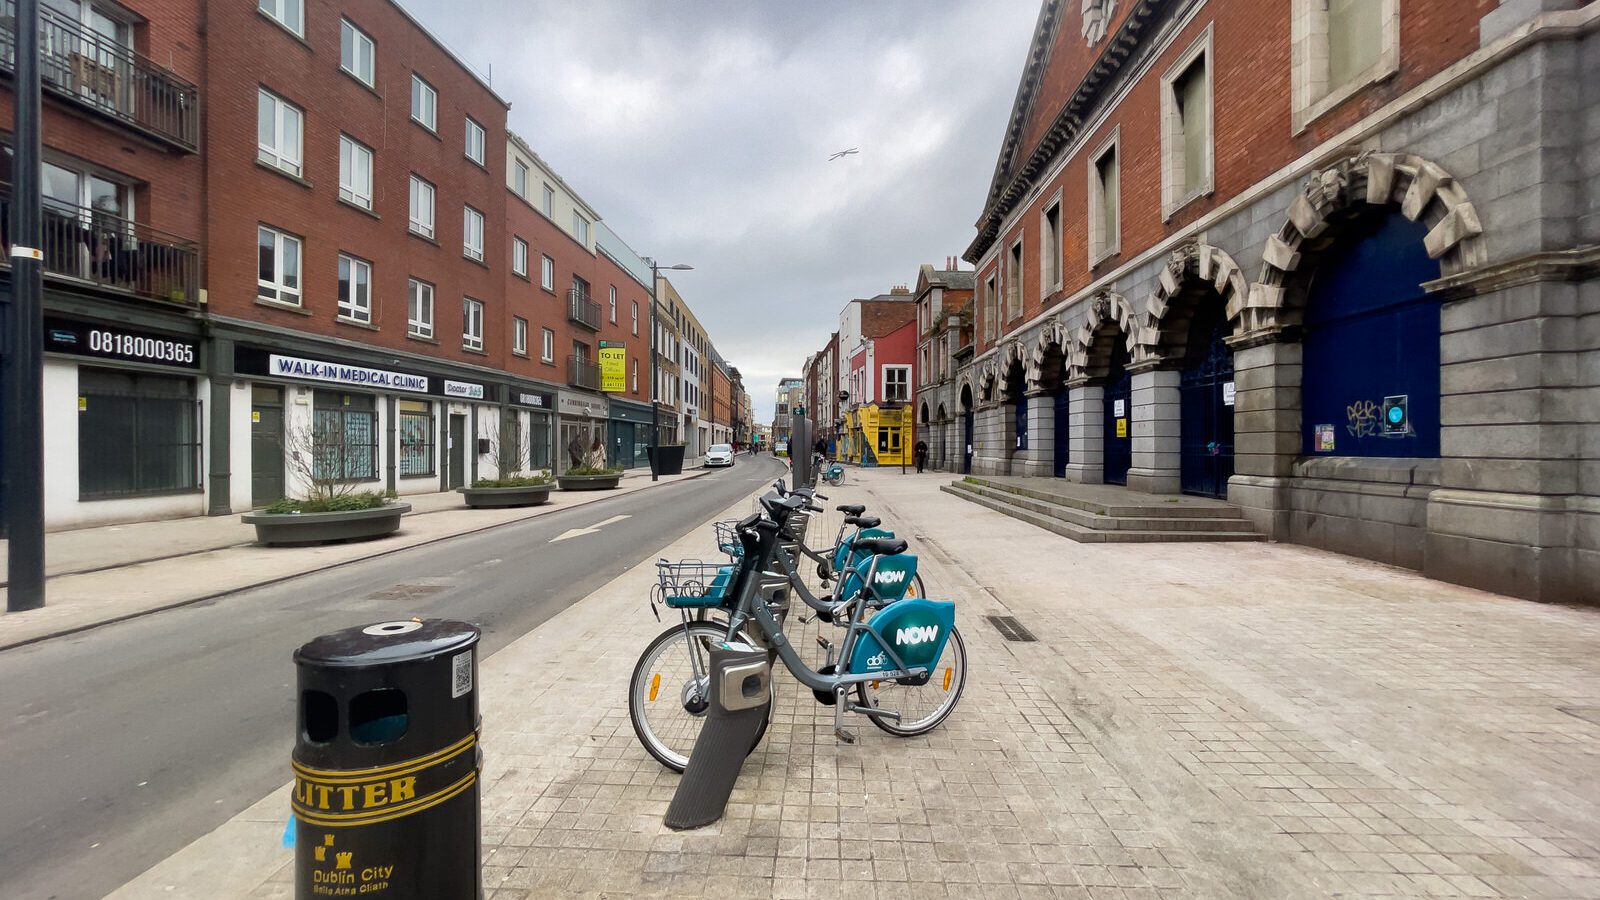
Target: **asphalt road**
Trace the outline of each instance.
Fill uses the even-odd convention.
[[[456,618],[482,627],[485,658],[786,470],[771,456],[745,457],[731,470],[626,495],[59,639],[0,652],[0,895],[7,900],[99,898],[286,783],[294,732],[294,649],[312,636],[352,626],[416,615]],[[593,533],[550,544],[562,532],[620,516],[630,516]]]

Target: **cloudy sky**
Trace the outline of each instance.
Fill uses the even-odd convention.
[[[1035,0],[475,0],[466,16],[459,0],[402,0],[408,9],[477,70],[492,71],[493,86],[512,103],[509,123],[641,254],[696,267],[673,278],[724,356],[741,370],[761,421],[770,421],[777,379],[798,373],[804,357],[825,344],[846,301],[914,282],[919,264],[962,253],[972,238],[1040,3]],[[860,154],[829,163],[830,152],[859,146]]]

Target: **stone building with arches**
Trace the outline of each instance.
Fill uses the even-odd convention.
[[[1442,579],[1547,601],[1600,601],[1600,155],[1584,146],[1600,137],[1600,3],[1577,0],[1380,0],[1343,4],[1230,0],[1044,0],[974,240],[963,257],[976,267],[972,353],[951,375],[949,429],[964,438],[945,466],[980,476],[1034,476],[1127,490],[1128,495],[1195,495],[1228,502],[1264,535],[1421,570]]]

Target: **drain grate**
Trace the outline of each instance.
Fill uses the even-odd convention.
[[[1036,637],[1013,616],[986,615],[985,617],[989,622],[1007,641],[1016,642],[1038,642]]]

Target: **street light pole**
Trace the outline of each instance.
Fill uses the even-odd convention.
[[[651,339],[651,398],[652,414],[651,455],[652,481],[658,481],[660,465],[659,458],[659,334],[657,306],[658,302],[657,285],[660,270],[692,270],[693,267],[685,264],[676,264],[664,267],[659,266],[654,258],[649,258],[652,274],[650,289],[651,306],[650,315]]]

